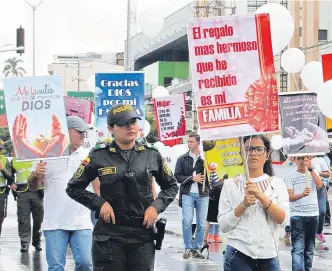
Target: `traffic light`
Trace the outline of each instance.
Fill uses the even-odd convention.
[[[24,47],[25,41],[25,31],[22,27],[21,25],[20,28],[17,29],[17,42],[16,46],[19,47]],[[21,55],[24,53],[24,49],[20,50],[15,51]]]

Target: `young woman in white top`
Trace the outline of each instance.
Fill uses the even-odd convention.
[[[218,222],[223,233],[227,233],[228,242],[224,256],[224,271],[239,270],[249,270],[279,271],[278,251],[279,239],[279,229],[280,225],[286,226],[289,222],[289,199],[287,190],[284,181],[278,178],[273,176],[272,162],[270,156],[271,152],[270,141],[264,136],[260,135],[256,135],[251,137],[244,137],[244,143],[248,164],[250,180],[247,182],[244,176],[240,175],[233,179],[226,180],[220,197],[219,206]]]

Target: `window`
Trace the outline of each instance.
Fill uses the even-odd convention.
[[[172,80],[175,78],[171,77],[164,77],[164,86],[167,87],[172,85]]]
[[[318,36],[318,40],[320,41],[324,41],[328,40],[328,31],[326,30],[319,29]]]
[[[287,92],[288,84],[288,74],[283,72],[283,73],[280,74],[280,91],[283,92]]]
[[[247,3],[247,9],[248,13],[253,13],[261,6],[265,4],[267,4],[267,0],[248,0]]]

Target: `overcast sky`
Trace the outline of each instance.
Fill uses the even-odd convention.
[[[35,13],[36,25],[36,75],[47,75],[47,65],[52,63],[53,55],[64,53],[107,52],[119,52],[124,51],[124,41],[126,37],[126,16],[127,0],[44,0]],[[32,76],[32,8],[23,0],[0,0],[0,48],[6,49],[11,47],[2,47],[7,44],[16,45],[16,30],[21,24],[25,31],[25,44],[26,48],[25,53],[22,58],[28,76]],[[158,8],[162,7],[163,15],[167,16],[182,7],[188,4],[188,0],[136,0],[138,12],[148,6],[152,6]],[[20,57],[16,52],[7,52],[5,53],[0,53],[0,78],[2,78],[3,62],[10,57]],[[33,4],[37,4],[41,0],[26,0]]]

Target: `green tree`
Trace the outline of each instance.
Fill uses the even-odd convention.
[[[146,120],[150,123],[151,127],[151,130],[149,134],[146,138],[146,140],[150,143],[154,143],[158,141],[158,134],[156,126],[156,123],[153,117],[149,116],[146,116]]]
[[[10,157],[12,153],[13,148],[11,139],[8,127],[3,127],[5,128],[0,128],[0,139],[4,141],[4,149],[3,154],[4,152],[5,156],[9,156]]]
[[[146,114],[145,116],[146,120],[150,123],[151,127],[151,130],[149,134],[146,138],[146,140],[150,143],[154,143],[158,141],[158,133],[157,131],[155,118],[153,105],[146,105],[145,109]]]
[[[16,76],[16,77],[25,75],[26,73],[25,69],[19,65],[23,63],[23,60],[19,59],[18,59],[15,57],[12,58],[10,58],[5,61],[5,66],[3,70],[3,75],[6,77],[10,76],[8,75]]]

